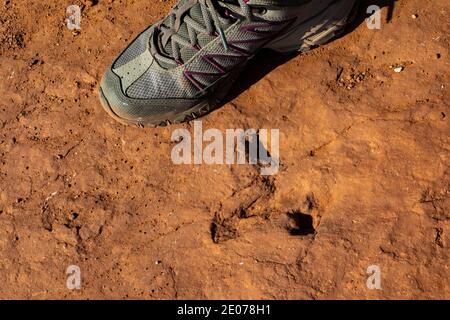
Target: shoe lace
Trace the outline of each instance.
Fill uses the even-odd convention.
[[[202,33],[219,36],[223,46],[227,51],[229,47],[224,29],[224,18],[231,19],[230,13],[233,13],[239,17],[246,19],[251,20],[252,12],[250,8],[247,4],[248,0],[185,0],[172,10],[166,19],[156,26],[159,32],[160,42],[160,47],[151,40],[151,53],[160,61],[169,64],[182,64],[181,51],[181,47],[196,47],[198,44],[198,35]],[[203,25],[195,20],[187,14],[196,5],[200,6]],[[171,54],[162,54],[160,48],[165,48],[169,44],[171,48]],[[187,30],[187,34],[182,35],[179,31],[184,23]],[[218,11],[218,7],[224,9],[227,14],[223,17]]]

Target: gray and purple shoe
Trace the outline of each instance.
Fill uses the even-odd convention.
[[[109,114],[122,123],[144,126],[159,126],[191,120],[207,113],[219,104],[231,88],[234,81],[250,59],[261,49],[271,49],[281,53],[304,51],[328,41],[337,35],[349,21],[357,0],[180,0],[167,17],[150,27],[138,36],[107,70],[101,82],[100,93],[102,104]]]

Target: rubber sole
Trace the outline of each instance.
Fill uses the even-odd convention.
[[[121,123],[127,125],[134,125],[141,128],[148,127],[154,128],[157,127],[164,127],[173,124],[177,124],[194,120],[209,113],[218,107],[231,89],[233,84],[237,79],[251,57],[245,62],[234,70],[224,78],[218,81],[220,83],[213,86],[214,89],[207,95],[213,98],[207,98],[198,104],[185,111],[175,114],[174,115],[163,119],[157,118],[149,118],[144,121],[135,121],[118,116],[111,107],[104,92],[102,87],[100,86],[99,91],[100,101],[103,108],[112,118]]]
[[[148,127],[154,128],[159,127],[164,127],[173,124],[183,123],[184,122],[191,121],[206,114],[210,112],[213,105],[211,102],[207,101],[201,103],[186,111],[182,113],[177,114],[175,117],[161,121],[157,121],[151,120],[147,122],[143,122],[135,121],[123,118],[119,116],[114,112],[109,103],[106,97],[103,92],[103,90],[100,86],[99,92],[101,104],[104,110],[115,120],[125,125],[134,125],[141,128]]]
[[[216,109],[221,103],[229,91],[241,72],[245,68],[246,62],[240,68],[231,75],[227,76],[223,86],[218,85],[219,89],[217,93],[212,92],[208,95],[214,98],[206,99],[200,103],[185,111],[163,119],[148,119],[144,122],[136,121],[123,118],[117,115],[111,107],[101,87],[99,90],[101,103],[106,112],[114,119],[119,122],[126,125],[135,125],[141,128],[148,127],[164,127],[168,125],[181,123],[191,121],[203,116]],[[356,1],[353,5],[349,13],[342,17],[319,26],[314,25],[306,32],[304,32],[305,36],[301,38],[297,45],[290,47],[286,47],[281,49],[271,44],[260,49],[270,49],[285,54],[297,52],[303,53],[322,45],[337,37],[343,33],[346,26],[352,22],[356,16],[358,6]],[[278,38],[274,43],[280,42]],[[253,58],[251,56],[247,61]]]

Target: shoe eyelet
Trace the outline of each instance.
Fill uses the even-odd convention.
[[[255,14],[263,15],[267,14],[267,8],[263,7],[254,7],[253,9],[252,7],[252,12]]]

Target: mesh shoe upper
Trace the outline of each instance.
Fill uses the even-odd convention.
[[[273,38],[288,25],[297,14],[289,15],[285,7],[273,7],[270,12],[262,10],[262,5],[274,3],[278,1],[256,0],[245,2],[245,0],[217,0],[211,8],[207,6],[206,1],[210,6],[213,0],[181,0],[169,15],[158,23],[145,31],[121,54],[112,67],[113,72],[120,77],[124,94],[131,98],[141,99],[194,98],[206,88],[225,75],[237,65],[241,64],[266,42]],[[181,16],[177,13],[184,7],[189,9]],[[254,2],[256,10],[250,11],[249,5]],[[217,29],[223,27],[223,38]],[[213,14],[219,21],[214,21]],[[164,35],[161,30],[166,31]]]

